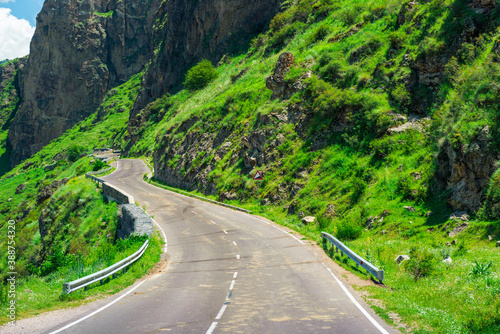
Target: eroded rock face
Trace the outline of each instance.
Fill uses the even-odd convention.
[[[280,0],[229,0],[224,1],[212,0],[187,1],[183,0],[167,0],[162,3],[161,7],[158,11],[157,18],[160,23],[154,33],[156,55],[144,76],[142,89],[131,113],[130,118],[134,118],[136,114],[150,102],[179,86],[183,80],[183,75],[189,67],[194,65],[203,58],[211,60],[214,64],[227,52],[236,49],[248,41],[248,38],[266,28],[272,18],[279,11]]]
[[[438,157],[439,167],[439,175],[445,182],[445,188],[452,191],[447,202],[456,210],[477,211],[481,205],[483,197],[483,192],[489,183],[491,176],[496,169],[496,157],[488,153],[488,137],[489,128],[485,127],[477,139],[473,141],[467,146],[454,147],[449,143],[445,143],[441,153]]]
[[[24,68],[27,61],[27,57],[19,59],[16,63],[10,63],[0,66],[0,94],[4,97],[0,102],[0,128],[4,127],[12,118],[17,110],[18,105],[23,96],[22,93]]]
[[[151,36],[154,15],[162,0],[140,0],[132,1],[110,0],[46,0],[42,9],[37,18],[37,28],[31,43],[30,55],[26,68],[24,91],[24,99],[10,129],[9,140],[13,148],[11,164],[15,164],[37,152],[52,139],[60,136],[63,132],[95,111],[109,89],[124,82],[132,75],[140,71],[152,55]]]

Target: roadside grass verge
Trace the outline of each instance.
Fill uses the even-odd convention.
[[[108,277],[101,286],[99,282],[90,285],[88,290],[81,289],[69,294],[62,294],[62,284],[76,279],[80,277],[105,268],[101,263],[115,263],[137,251],[146,240],[140,237],[119,241],[116,246],[117,250],[111,256],[108,252],[107,257],[95,258],[97,254],[89,256],[95,259],[93,264],[83,265],[83,262],[92,262],[88,260],[83,260],[67,267],[61,268],[45,277],[30,276],[19,278],[16,283],[17,301],[17,319],[32,317],[45,312],[82,305],[108,296],[119,292],[131,285],[137,280],[144,277],[155,265],[159,261],[163,242],[159,234],[155,233],[151,239],[148,248],[140,259],[126,269],[126,273],[120,274],[114,279]],[[9,320],[3,313],[0,317],[0,325],[7,323]],[[114,257],[111,261],[110,256]]]

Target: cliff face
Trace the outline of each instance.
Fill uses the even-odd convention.
[[[8,127],[10,122],[14,116],[18,106],[22,99],[24,67],[28,58],[23,58],[16,61],[10,62],[0,67],[0,131],[6,130]]]
[[[38,151],[51,140],[60,136],[63,132],[95,111],[109,89],[125,81],[132,75],[142,70],[152,54],[151,39],[151,29],[153,25],[153,18],[162,0],[140,0],[134,1],[108,0],[46,0],[42,10],[37,17],[37,28],[31,43],[30,55],[26,68],[24,91],[24,100],[17,113],[9,132],[9,140],[13,149],[11,164],[14,165]]]
[[[182,83],[184,74],[188,68],[203,58],[216,62],[225,54],[240,47],[254,34],[266,28],[271,20],[277,12],[282,1],[278,0],[202,0],[198,1],[168,0],[163,2],[157,14],[157,24],[153,32],[155,44],[155,56],[143,79],[142,89],[131,113],[131,119],[150,102],[166,93]]]

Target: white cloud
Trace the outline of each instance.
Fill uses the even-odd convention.
[[[15,0],[0,0],[0,3],[4,3],[15,2]]]
[[[12,59],[25,56],[29,53],[29,48],[30,42],[36,28],[30,26],[29,22],[23,19],[19,19],[11,14],[11,9],[5,8],[0,8],[0,60],[8,59]],[[0,0],[0,2],[5,2],[9,0]]]

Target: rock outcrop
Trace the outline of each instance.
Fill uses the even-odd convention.
[[[4,129],[8,127],[14,116],[23,97],[23,80],[24,68],[27,61],[27,56],[16,61],[10,62],[4,65],[0,66],[0,129]]]
[[[253,35],[264,30],[277,12],[282,1],[278,0],[234,0],[230,1],[208,0],[193,1],[175,0],[163,1],[156,17],[159,23],[154,31],[155,49],[155,55],[143,79],[143,85],[130,116],[131,119],[151,101],[178,87],[182,82],[184,72],[203,58],[208,59],[215,63],[225,54],[235,50],[245,45]]]
[[[152,55],[151,32],[154,16],[162,0],[142,0],[132,1],[110,0],[46,0],[42,9],[37,18],[37,26],[30,48],[30,56],[26,66],[24,90],[24,100],[17,113],[9,132],[9,140],[13,148],[11,164],[16,164],[38,151],[51,140],[59,136],[66,130],[95,111],[109,89],[126,81],[132,75],[142,70]]]
[[[484,196],[484,189],[488,186],[491,177],[496,169],[496,164],[497,158],[492,154],[488,152],[488,142],[489,128],[485,126],[477,138],[468,145],[463,145],[456,147],[448,142],[443,145],[442,151],[438,158],[439,171],[438,175],[444,184],[444,188],[452,193],[448,198],[448,204],[452,206],[455,210],[477,211],[480,207]]]

